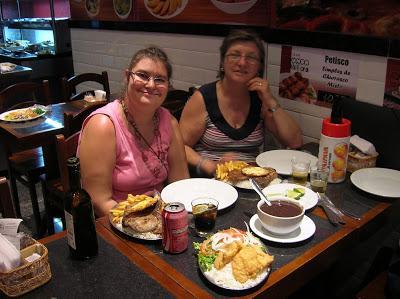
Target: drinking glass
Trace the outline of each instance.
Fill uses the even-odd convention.
[[[206,237],[214,230],[217,215],[218,205],[218,201],[213,198],[207,197],[200,197],[195,199],[191,202],[192,208],[192,212],[194,220],[195,226],[195,230],[198,236],[202,237]]]
[[[307,184],[307,180],[311,161],[309,159],[305,159],[293,157],[291,161],[292,169],[292,178],[294,183],[299,184],[304,186]]]
[[[329,170],[325,168],[324,170],[320,165],[316,165],[311,167],[310,174],[310,181],[311,189],[316,192],[322,193],[326,192],[329,174]]]

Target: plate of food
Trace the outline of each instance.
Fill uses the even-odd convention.
[[[263,188],[271,184],[281,183],[281,181],[278,177],[276,170],[270,167],[261,167],[247,163],[243,161],[230,161],[226,162],[217,164],[215,176],[216,179],[227,183],[231,185],[242,189],[253,190],[251,185],[248,178],[252,178]]]
[[[301,185],[289,183],[283,183],[279,184],[268,186],[261,191],[269,197],[273,198],[275,196],[283,196],[291,198],[299,201],[303,206],[306,211],[312,208],[317,204],[318,200],[318,196],[315,192],[308,188]]]
[[[87,12],[90,17],[93,17],[98,15],[100,10],[100,0],[86,0],[85,3],[85,8]]]
[[[4,112],[4,113],[0,114],[0,120],[10,122],[21,122],[33,120],[38,118],[42,116],[47,112],[47,108],[45,106],[39,105],[34,105],[34,106],[26,108],[17,109]]]
[[[150,14],[159,19],[169,19],[174,17],[180,14],[185,8],[188,2],[188,0],[145,0],[144,2],[146,8]]]
[[[122,19],[126,19],[129,15],[131,11],[132,7],[132,0],[113,0],[113,2],[114,10],[118,17]]]
[[[194,243],[194,247],[197,252],[197,261],[201,272],[209,282],[224,289],[235,290],[246,290],[254,287],[265,281],[269,275],[274,257],[268,254],[266,246],[248,230],[245,231],[234,228],[230,228],[218,232],[209,237],[201,243]]]
[[[285,98],[294,100],[298,100],[307,103],[314,103],[317,99],[317,93],[315,89],[310,82],[308,78],[303,77],[302,72],[296,72],[292,74],[282,74],[282,77],[286,77],[279,83],[279,95]]]
[[[211,0],[212,3],[220,10],[226,13],[231,14],[241,14],[249,10],[257,1],[258,0]]]
[[[165,204],[161,199],[159,193],[153,196],[143,195],[145,194],[133,196],[134,195],[129,194],[127,200],[120,202],[109,211],[109,220],[113,227],[119,231],[129,236],[144,240],[158,240],[162,239],[162,221],[161,214]]]
[[[291,165],[291,159],[294,158],[301,160],[305,159],[309,159],[311,161],[310,165],[314,165],[318,162],[318,158],[308,153],[300,151],[292,150],[273,150],[267,151],[262,153],[257,156],[256,161],[257,165],[264,167],[270,167],[276,169],[277,173],[283,175],[291,175],[292,170]]]
[[[192,212],[191,202],[195,199],[205,197],[215,198],[218,202],[218,210],[224,209],[235,203],[238,197],[238,193],[235,188],[228,184],[214,179],[200,178],[192,178],[177,181],[168,185],[162,190],[161,195],[162,200],[166,203],[175,202],[180,202],[184,204],[187,211]]]

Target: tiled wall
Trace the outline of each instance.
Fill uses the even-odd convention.
[[[134,52],[144,47],[152,44],[157,45],[165,50],[169,56],[173,65],[173,86],[178,89],[187,89],[191,86],[199,85],[216,80],[216,75],[219,62],[219,47],[222,41],[221,37],[187,35],[147,32],[117,31],[86,29],[72,29],[71,33],[75,74],[108,70],[111,92],[114,93],[120,91],[123,71],[127,67]],[[298,102],[278,97],[278,89],[280,66],[281,45],[273,44],[266,45],[267,51],[267,76],[273,92],[279,99],[282,106],[297,119],[302,128],[305,142],[319,141],[322,119],[330,114],[330,109]],[[386,70],[386,57],[375,56],[360,54],[359,74],[356,99],[382,106],[383,100]]]

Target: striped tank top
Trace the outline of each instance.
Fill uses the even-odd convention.
[[[251,104],[249,114],[244,124],[241,128],[236,129],[230,126],[223,116],[219,108],[216,90],[216,81],[202,86],[199,89],[204,99],[207,111],[206,124],[205,130],[202,136],[194,147],[194,150],[199,153],[202,157],[212,160],[219,160],[225,153],[232,152],[238,155],[238,159],[248,162],[254,162],[256,157],[262,149],[264,141],[264,126],[262,118],[260,117],[261,109],[261,103],[256,92],[250,92]]]

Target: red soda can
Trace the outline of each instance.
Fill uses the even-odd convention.
[[[178,202],[172,202],[165,206],[162,212],[162,217],[163,237],[162,242],[163,248],[166,252],[173,253],[180,253],[186,250],[188,246],[188,214],[183,204]]]

